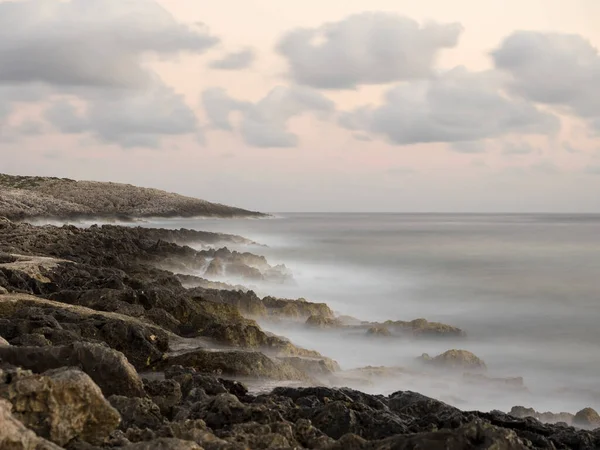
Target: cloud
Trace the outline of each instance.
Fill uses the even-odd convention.
[[[459,153],[470,154],[484,153],[487,149],[485,143],[476,141],[467,141],[465,142],[455,142],[451,144],[450,149],[454,151]]]
[[[531,154],[538,150],[532,146],[528,143],[524,142],[512,143],[514,142],[509,142],[504,144],[502,151],[503,155],[514,155],[514,156]]]
[[[126,147],[148,147],[155,148],[161,145],[161,137],[199,133],[197,119],[194,113],[184,101],[182,97],[164,84],[158,83],[148,89],[141,91],[130,91],[125,94],[115,92],[111,94],[105,92],[89,95],[84,107],[80,110],[70,101],[64,99],[53,103],[45,112],[46,119],[63,133],[90,133],[100,141],[117,144]]]
[[[390,13],[378,12],[367,12],[360,14],[352,15],[339,22],[328,23],[316,28],[303,28],[292,30],[283,36],[277,46],[277,51],[287,59],[291,78],[299,84],[326,89],[349,89],[366,84],[380,84],[425,77],[431,74],[437,55],[441,49],[455,47],[462,30],[461,24],[456,23],[448,24],[426,23],[422,25],[409,18]]]
[[[238,129],[245,143],[251,146],[264,148],[285,147],[295,147],[298,143],[298,137],[288,130],[287,122],[293,117],[308,112],[325,115],[333,111],[336,105],[319,92],[305,87],[294,86],[286,87],[281,86],[273,89],[261,100],[255,103],[239,101],[230,97],[224,90],[217,88],[209,89],[202,94],[202,102],[212,125],[219,129],[232,131],[234,129],[230,122],[230,114],[235,111],[241,112],[242,117]]]
[[[212,69],[229,70],[239,70],[247,68],[251,66],[255,60],[256,56],[254,50],[249,48],[237,52],[229,53],[220,59],[212,61],[209,65]]]
[[[199,25],[188,25],[179,23],[165,10],[153,0],[74,0],[63,2],[52,0],[27,0],[19,2],[0,2],[0,83],[17,83],[42,82],[57,86],[136,87],[148,82],[148,72],[143,65],[143,57],[147,54],[157,54],[164,57],[184,51],[199,53],[214,45],[218,41]]]
[[[415,174],[415,170],[413,168],[404,166],[395,166],[397,167],[393,167],[386,169],[385,174],[393,176],[402,176],[411,175]]]
[[[245,111],[251,107],[251,103],[239,101],[233,98],[222,88],[214,87],[205,90],[201,95],[201,102],[212,126],[220,130],[233,131],[230,121],[230,114],[235,111]]]
[[[600,165],[590,165],[586,167],[585,166],[584,172],[591,175],[600,175]]]
[[[383,105],[376,107],[362,107],[350,112],[343,113],[339,118],[340,125],[355,131],[361,130],[384,137],[394,144],[403,145],[438,142],[459,143],[453,149],[474,152],[473,144],[463,143],[502,136],[510,133],[529,134],[547,134],[556,132],[561,124],[555,116],[541,111],[526,101],[506,97],[501,91],[501,78],[495,72],[471,72],[461,66],[429,79],[399,84],[387,91]]]
[[[556,106],[582,117],[600,121],[600,57],[596,48],[587,40],[580,35],[526,31],[519,31],[508,36],[492,54],[496,67],[512,75],[508,87],[512,93],[534,102]]]

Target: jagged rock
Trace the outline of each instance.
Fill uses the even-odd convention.
[[[338,319],[316,315],[311,315],[306,319],[305,325],[311,328],[315,328],[322,329],[343,327],[342,323]]]
[[[532,408],[526,408],[522,406],[514,406],[509,413],[509,415],[520,418],[532,417],[544,423],[554,424],[559,423],[564,423],[568,425],[572,425],[574,421],[575,416],[572,414],[564,412],[558,413],[554,413],[548,412],[540,413],[536,411]]]
[[[24,347],[10,347],[0,348],[0,359],[11,364],[18,366],[40,373],[65,366],[72,366],[77,367],[90,376],[101,389],[106,397],[114,394],[139,397],[145,395],[142,381],[134,368],[128,361],[123,354],[100,344],[84,343],[74,343],[66,346],[58,346],[46,348]]]
[[[163,363],[167,365],[178,365],[196,368],[206,373],[229,376],[267,378],[281,380],[310,380],[307,375],[289,364],[269,358],[261,352],[251,351],[213,351],[198,349],[187,353],[171,356]]]
[[[7,289],[2,286],[0,286],[0,295],[4,295],[9,293]]]
[[[292,366],[301,371],[310,375],[321,376],[327,376],[332,374],[341,370],[339,364],[335,361],[329,358],[321,358],[299,357],[292,356],[294,357],[279,357],[278,359]]]
[[[271,317],[292,319],[299,320],[305,320],[312,315],[328,318],[334,318],[334,314],[327,304],[323,303],[317,303],[309,302],[303,298],[293,300],[283,299],[267,296],[262,299],[262,303]]]
[[[11,402],[13,406],[13,415],[40,436],[62,446],[75,439],[95,444],[101,444],[118,425],[120,420],[118,412],[106,401],[97,385],[83,372],[69,368],[62,368],[46,372],[42,375],[35,375],[28,371],[14,370],[4,371],[0,379],[0,396]]]
[[[369,447],[377,449],[410,450],[426,449],[431,450],[466,450],[470,449],[485,450],[525,450],[529,448],[517,435],[514,431],[499,428],[478,420],[456,429],[448,429],[426,433],[420,433],[409,435],[400,435],[375,443]]]
[[[159,407],[162,415],[169,417],[171,416],[173,408],[181,402],[183,397],[180,385],[178,382],[172,379],[168,379],[164,380],[145,380],[144,387],[147,394],[151,397],[153,402]]]
[[[433,358],[432,358],[427,354],[423,354],[419,359],[423,362],[436,367],[447,369],[465,370],[472,371],[485,371],[487,368],[483,361],[471,352],[464,350],[449,350],[445,352]]]
[[[369,336],[384,337],[389,337],[392,335],[390,331],[385,327],[371,327],[367,330],[366,334]]]
[[[190,441],[173,438],[162,438],[146,442],[141,442],[129,445],[123,448],[125,450],[203,450],[200,446],[194,442]]]
[[[32,431],[27,428],[11,414],[12,404],[6,400],[0,399],[0,449],[11,450],[60,450],[60,447],[39,437]]]
[[[600,427],[600,416],[594,409],[590,408],[585,408],[580,411],[576,413],[573,422],[574,425],[584,428],[588,428],[592,429]]]
[[[160,427],[164,421],[159,408],[150,398],[130,398],[122,396],[113,395],[107,399],[113,407],[118,411],[121,416],[121,429],[126,430],[132,427],[156,429]]]

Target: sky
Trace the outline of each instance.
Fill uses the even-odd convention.
[[[0,172],[119,182],[159,188],[221,203],[269,212],[563,212],[600,213],[600,34],[596,21],[600,14],[598,0],[505,0],[497,3],[478,0],[305,0],[297,3],[278,0],[222,0],[213,3],[194,0],[0,0]]]

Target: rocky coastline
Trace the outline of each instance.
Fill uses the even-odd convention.
[[[451,348],[442,354],[415,358],[416,368],[366,367],[343,371],[336,361],[314,350],[302,348],[262,328],[259,323],[273,323],[378,342],[408,339],[446,339],[457,343],[469,332],[450,325],[410,318],[373,323],[336,315],[327,304],[300,299],[263,298],[243,286],[246,281],[288,282],[294,278],[285,266],[272,266],[263,256],[228,249],[253,243],[239,236],[183,230],[167,230],[109,225],[80,228],[73,226],[37,226],[0,217],[0,449],[64,449],[79,450],[114,449],[192,449],[225,450],[260,449],[439,450],[600,449],[600,416],[589,407],[576,413],[542,413],[519,405],[507,412],[466,411],[409,390],[379,396],[362,393],[357,387],[389,377],[401,377],[409,370],[450,372],[470,383],[506,389],[526,390],[522,378],[494,378],[487,373],[485,362],[466,350]],[[238,287],[219,281],[221,276],[240,280]]]

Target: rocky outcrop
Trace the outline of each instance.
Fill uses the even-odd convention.
[[[522,418],[532,417],[544,423],[554,424],[557,423],[563,423],[570,426],[573,425],[575,416],[572,414],[564,412],[558,413],[546,412],[540,413],[532,408],[527,408],[520,406],[514,406],[508,414],[515,417]]]
[[[260,217],[264,214],[223,205],[150,188],[143,188],[125,184],[106,182],[78,181],[62,178],[15,176],[0,174],[0,215],[12,219],[19,219],[43,217],[50,218],[76,218],[103,217],[130,219],[142,217],[184,217],[207,216],[230,217]]]
[[[337,328],[344,327],[340,320],[334,318],[326,317],[319,315],[311,315],[305,320],[305,325],[310,328],[320,329]]]
[[[368,328],[366,332],[367,336],[382,337],[388,337],[392,336],[391,332],[385,327],[379,326],[374,326],[376,327],[372,327]]]
[[[0,448],[8,450],[60,450],[61,447],[55,445],[48,441],[37,436],[34,432],[27,428],[18,420],[12,414],[12,404],[6,400],[0,399]]]
[[[422,362],[431,366],[443,369],[475,371],[485,371],[487,368],[483,361],[471,352],[464,350],[449,350],[433,358],[426,354],[424,354],[418,359]]]
[[[600,428],[600,415],[593,409],[588,407],[583,409],[576,413],[573,420],[573,424],[580,427],[590,429]]]
[[[0,374],[0,396],[10,402],[13,407],[13,416],[41,436],[59,445],[63,446],[76,439],[95,444],[101,444],[118,425],[120,420],[119,414],[107,402],[99,389],[87,375],[80,371],[69,368],[61,368],[38,375],[18,369],[3,370]]]
[[[36,373],[42,373],[48,370],[66,366],[79,368],[89,376],[101,389],[105,396],[115,395],[125,395],[135,397],[140,397],[145,395],[143,383],[135,369],[128,361],[124,355],[103,345],[80,342],[75,342],[66,346],[38,347],[0,347],[0,360],[32,371]]]

